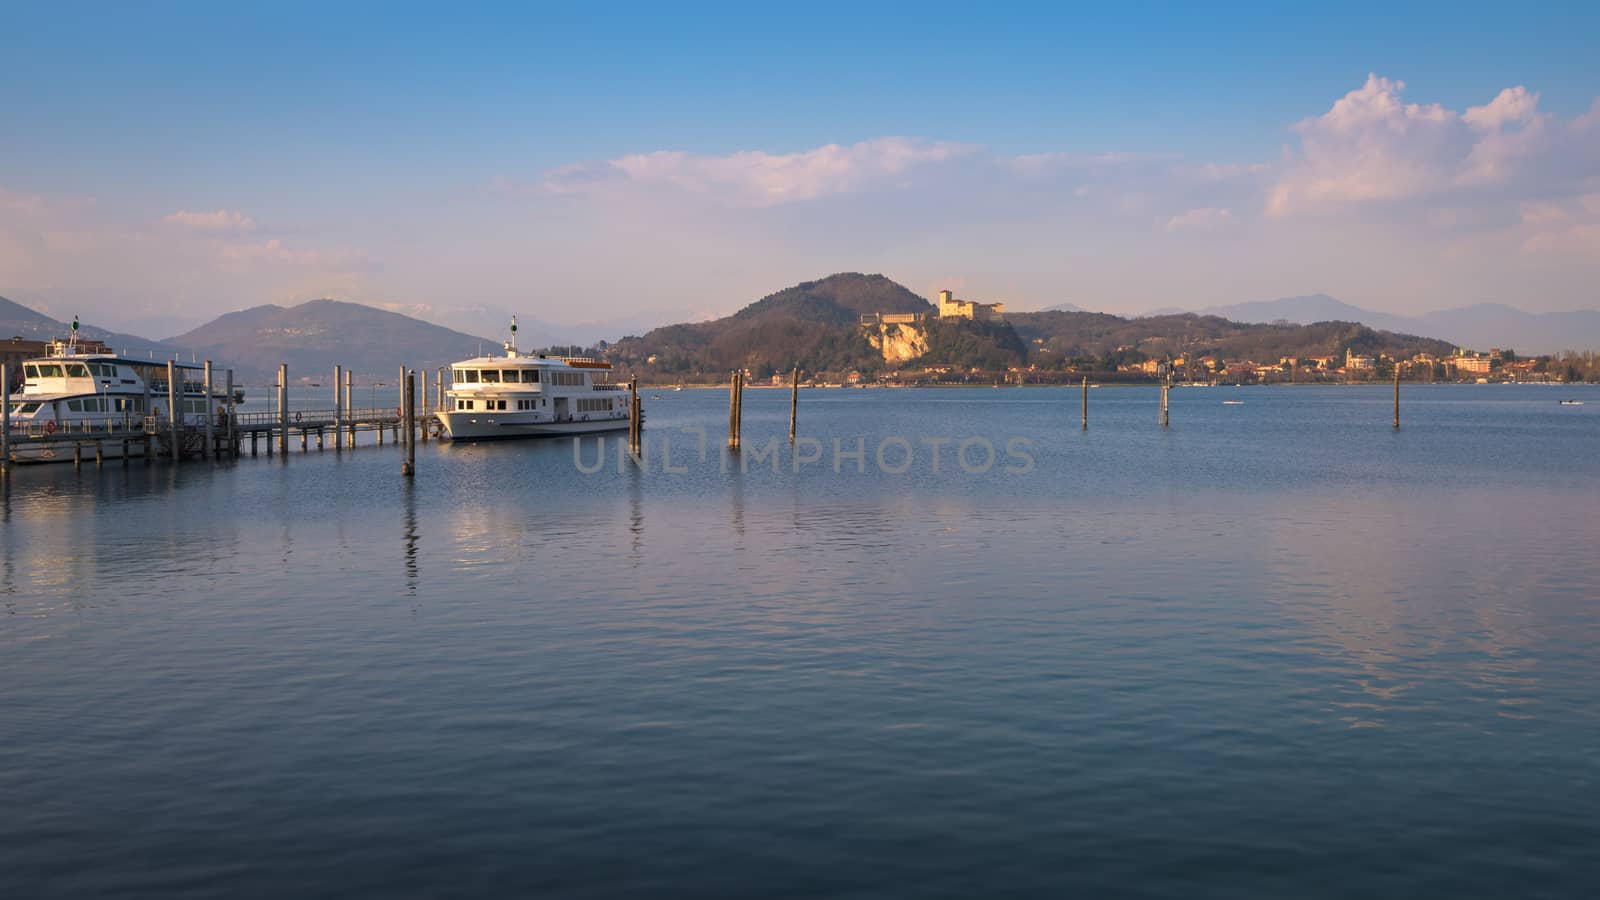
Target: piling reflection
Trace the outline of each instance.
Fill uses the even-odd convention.
[[[415,481],[408,480],[403,487],[403,552],[406,575],[406,593],[410,596],[416,596],[420,582],[418,554],[419,539]]]

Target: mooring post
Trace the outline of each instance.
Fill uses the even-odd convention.
[[[1398,361],[1396,361],[1395,367],[1393,387],[1393,429],[1400,429],[1400,371]]]
[[[1082,399],[1081,403],[1082,411],[1082,428],[1087,430],[1088,422],[1088,398],[1089,382],[1087,376],[1082,379]]]
[[[10,397],[9,364],[0,363],[0,478],[8,478],[10,468],[10,432],[11,428],[10,411]]]
[[[235,418],[236,414],[233,369],[226,369],[225,374],[225,388],[226,392],[225,403],[226,412],[225,435],[229,454],[233,457],[237,458],[239,454],[237,431]]]
[[[95,443],[95,461],[97,469],[101,468],[103,463],[103,442],[98,439]]]
[[[790,444],[794,444],[796,439],[798,395],[798,366],[792,370],[791,383],[791,404],[788,439]]]
[[[740,443],[742,420],[742,393],[743,373],[742,370],[733,372],[730,388],[730,411],[728,448],[737,451],[740,447]]]
[[[642,431],[640,425],[640,405],[638,391],[637,376],[632,376],[628,385],[628,408],[629,422],[628,431],[629,453],[637,464],[640,454],[640,447]]]
[[[336,365],[333,384],[334,410],[333,425],[335,438],[334,443],[336,451],[341,451],[341,440],[344,411],[344,397],[342,388],[343,382],[343,365]]]
[[[213,385],[213,373],[211,360],[207,359],[204,363],[203,387],[206,400],[203,405],[205,447],[202,455],[204,459],[215,461],[215,448],[214,439],[215,435],[214,424],[215,414],[212,409]]]
[[[420,432],[419,440],[425,443],[429,439],[427,423],[429,415],[430,401],[430,396],[427,371],[423,369],[417,373],[420,377],[420,397],[421,413],[418,423]]]
[[[416,384],[413,374],[403,373],[402,408],[405,421],[405,461],[402,468],[402,475],[406,477],[414,477],[416,440],[415,433],[415,394]]]
[[[180,460],[181,447],[182,397],[181,385],[176,381],[179,374],[175,360],[167,360],[168,399],[169,427],[172,459],[176,462]]]
[[[436,374],[436,395],[435,412],[444,409],[445,403],[445,367],[438,367]]]
[[[280,363],[278,377],[279,453],[286,457],[289,451],[289,432],[288,371],[286,363]]]
[[[346,418],[348,446],[354,448],[356,440],[356,427],[353,412],[353,372],[347,369],[344,374],[344,406]]]
[[[81,442],[74,441],[73,452],[73,462],[75,471],[81,470],[81,453],[82,447]]]
[[[1163,428],[1168,427],[1170,420],[1169,393],[1170,389],[1170,384],[1164,384],[1161,386],[1160,405],[1160,423]]]

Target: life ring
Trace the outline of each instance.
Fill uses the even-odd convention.
[[[395,414],[397,418],[401,417],[403,414],[401,407],[397,407]]]
[[[56,420],[47,420],[45,427],[46,434],[53,434],[57,429],[57,425]]]

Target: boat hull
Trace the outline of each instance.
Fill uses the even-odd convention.
[[[514,415],[489,416],[484,414],[464,415],[457,413],[441,413],[439,417],[443,426],[445,438],[455,441],[475,441],[554,437],[599,433],[627,429],[629,419],[625,417],[570,421],[557,421],[520,418]]]

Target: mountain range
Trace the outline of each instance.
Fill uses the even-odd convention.
[[[917,363],[994,369],[1027,362],[1043,367],[1092,364],[1104,366],[1151,356],[1212,353],[1231,359],[1275,360],[1281,356],[1331,355],[1348,348],[1370,353],[1449,352],[1450,343],[1481,349],[1510,348],[1524,354],[1600,346],[1600,311],[1534,314],[1499,305],[1476,306],[1413,317],[1377,313],[1320,294],[1205,309],[1198,314],[1168,311],[1137,318],[1087,312],[1069,303],[1034,313],[1009,313],[996,325],[930,320],[921,325],[926,350]],[[798,365],[809,371],[882,371],[887,365],[857,323],[865,313],[934,313],[933,304],[883,275],[841,273],[776,291],[719,320],[660,326],[600,347],[621,368],[656,376],[717,378],[733,367],[771,374]],[[499,342],[385,310],[343,301],[314,300],[291,307],[264,305],[229,313],[176,337],[158,341],[83,324],[80,333],[133,356],[209,358],[233,368],[241,383],[270,383],[279,363],[288,363],[292,380],[331,376],[334,365],[343,365],[361,378],[388,378],[402,364],[431,370],[463,358],[499,352]],[[0,297],[0,337],[14,335],[39,340],[67,335],[69,325]],[[524,349],[547,343],[524,326],[519,336]]]
[[[1502,304],[1483,304],[1437,311],[1415,316],[1403,316],[1360,308],[1321,293],[1303,296],[1210,307],[1196,312],[1246,323],[1267,323],[1279,321],[1301,324],[1329,321],[1359,322],[1375,329],[1434,336],[1464,347],[1484,350],[1496,347],[1516,350],[1521,356],[1600,347],[1600,309],[1547,313],[1530,313]],[[1165,309],[1153,311],[1151,315],[1170,314],[1181,310]]]

